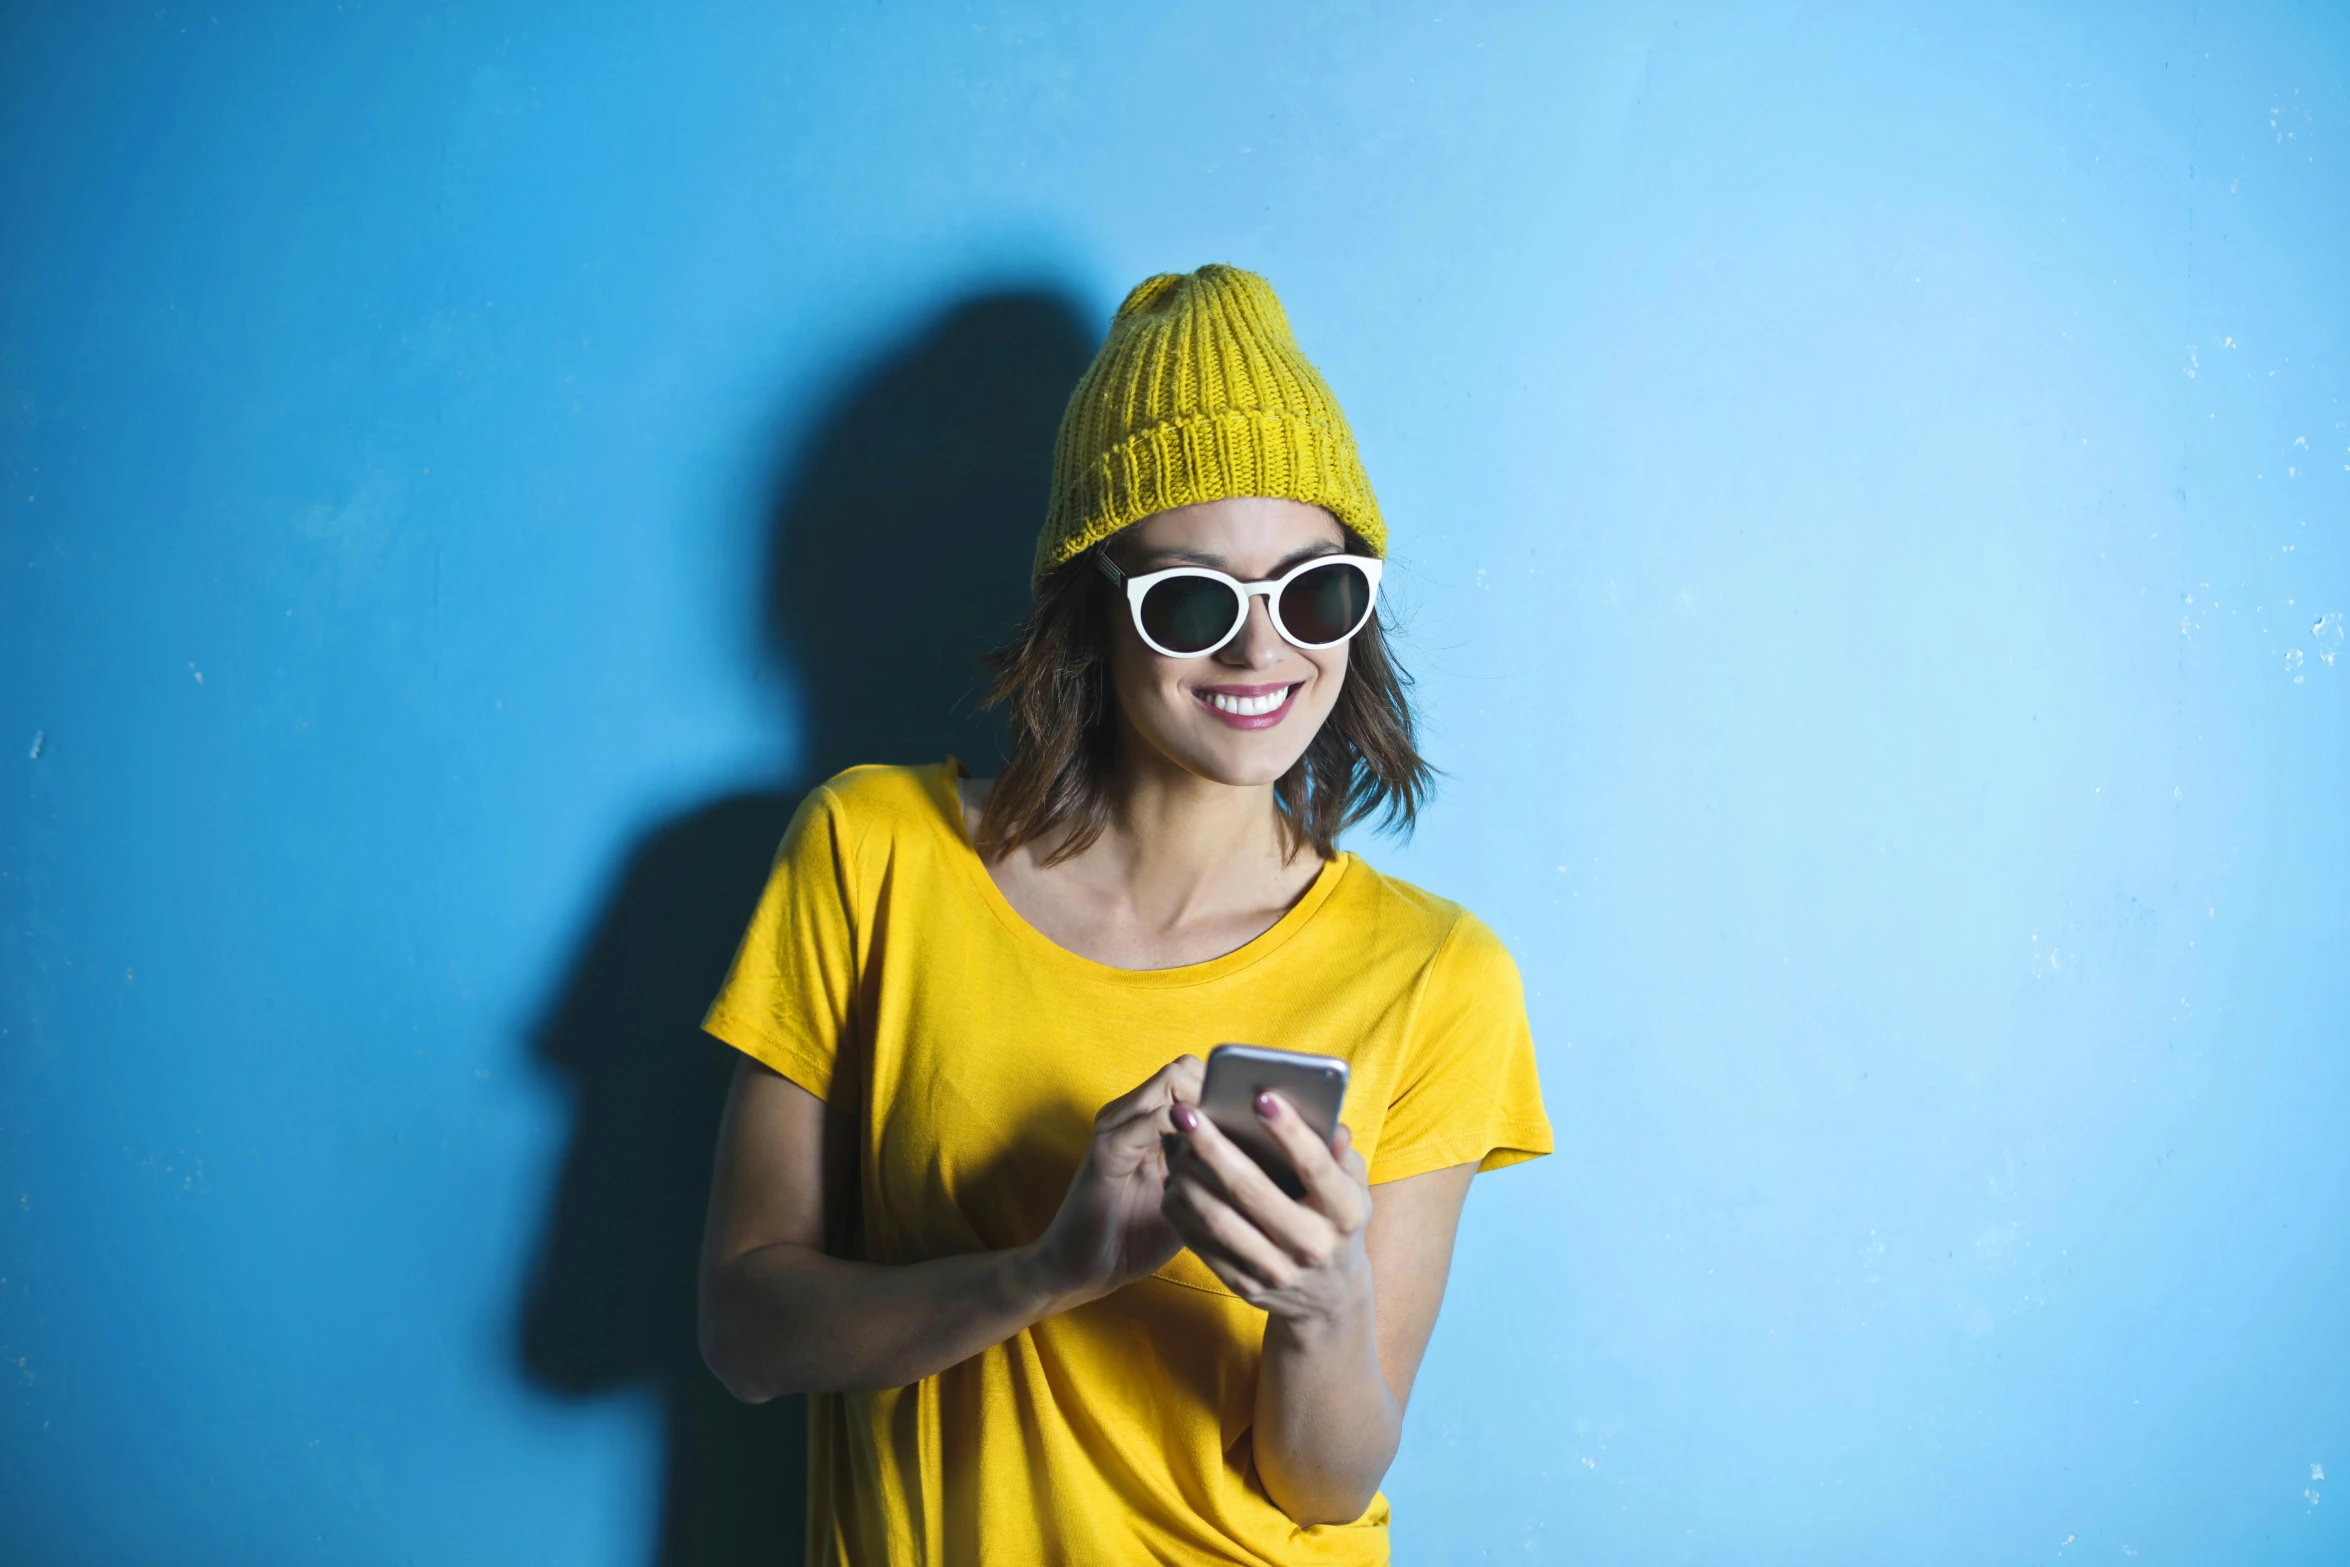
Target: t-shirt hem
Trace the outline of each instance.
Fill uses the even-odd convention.
[[[707,1033],[762,1064],[822,1100],[828,1098],[833,1065],[828,1055],[805,1043],[776,1037],[747,1018],[713,1007],[700,1026]]]
[[[1550,1127],[1540,1123],[1513,1123],[1489,1132],[1463,1137],[1431,1140],[1393,1151],[1381,1150],[1368,1178],[1375,1185],[1472,1163],[1482,1172],[1548,1155],[1553,1149]]]

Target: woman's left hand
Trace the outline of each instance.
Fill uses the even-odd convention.
[[[1180,1146],[1170,1165],[1161,1211],[1186,1244],[1240,1299],[1299,1326],[1342,1318],[1370,1306],[1372,1277],[1363,1236],[1372,1206],[1366,1167],[1343,1124],[1327,1146],[1280,1095],[1265,1092],[1256,1099],[1256,1112],[1306,1187],[1303,1199],[1289,1198],[1250,1156],[1189,1105],[1176,1105],[1173,1114]]]

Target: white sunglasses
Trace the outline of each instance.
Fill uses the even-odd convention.
[[[1170,658],[1195,658],[1214,653],[1237,637],[1246,622],[1250,598],[1265,596],[1274,628],[1284,640],[1304,650],[1319,650],[1346,642],[1371,619],[1384,561],[1375,557],[1335,554],[1309,558],[1274,579],[1246,583],[1208,567],[1182,566],[1131,576],[1110,559],[1106,549],[1096,551],[1096,563],[1105,576],[1123,588],[1137,632],[1151,651]]]

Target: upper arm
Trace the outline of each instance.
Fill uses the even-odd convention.
[[[856,1144],[836,1109],[848,1086],[839,1060],[852,1028],[858,974],[853,857],[839,799],[831,786],[819,786],[796,809],[725,982],[703,1022],[705,1030],[741,1051],[717,1138],[702,1260],[705,1291],[717,1270],[759,1247],[789,1242],[819,1248],[840,1235],[842,1195],[853,1190],[854,1168],[841,1169]]]
[[[1376,1292],[1377,1349],[1384,1378],[1400,1407],[1406,1405],[1445,1290],[1459,1218],[1476,1166],[1463,1164],[1372,1186],[1373,1211],[1363,1236]]]
[[[1427,968],[1379,1129],[1371,1176],[1375,1183],[1396,1182],[1467,1161],[1487,1170],[1551,1152],[1554,1143],[1543,1103],[1521,976],[1507,950],[1490,929],[1464,911],[1457,916]]]
[[[824,1100],[747,1056],[738,1062],[718,1133],[701,1264],[705,1288],[713,1272],[747,1252],[780,1242],[824,1249],[828,1214],[831,1210],[828,1148],[839,1143],[830,1133],[830,1115]]]

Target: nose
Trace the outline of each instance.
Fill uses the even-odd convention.
[[[1267,669],[1286,657],[1286,647],[1273,625],[1269,597],[1252,594],[1242,631],[1216,654],[1217,660],[1232,666],[1252,670]]]

